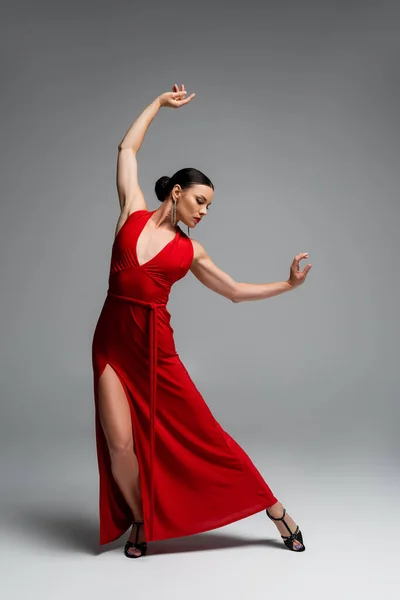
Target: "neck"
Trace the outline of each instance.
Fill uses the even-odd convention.
[[[179,220],[178,215],[178,210],[176,216],[176,224],[175,228],[172,224],[173,201],[170,197],[163,201],[161,205],[155,212],[155,217],[154,221],[156,229],[161,228],[176,232],[178,225]]]

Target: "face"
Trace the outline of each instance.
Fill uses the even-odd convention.
[[[214,190],[210,187],[205,185],[197,184],[183,190],[177,183],[173,188],[171,193],[173,197],[177,199],[177,220],[181,221],[186,225],[194,228],[207,213],[212,202]]]

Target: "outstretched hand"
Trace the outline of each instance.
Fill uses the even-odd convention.
[[[160,102],[160,106],[175,108],[179,108],[181,106],[190,102],[195,95],[193,92],[189,97],[185,97],[187,93],[184,88],[183,83],[181,86],[181,90],[179,90],[179,87],[175,84],[172,89],[172,92],[168,92],[164,93],[158,97]]]
[[[308,253],[300,253],[294,257],[290,270],[290,276],[287,282],[294,288],[299,286],[305,281],[306,277],[312,266],[311,264],[307,264],[301,272],[299,268],[299,264],[300,260],[308,258]]]

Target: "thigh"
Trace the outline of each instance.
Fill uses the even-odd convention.
[[[118,376],[110,365],[107,364],[99,380],[98,391],[98,403],[100,420],[107,442],[110,452],[115,452],[128,451],[134,448],[131,418],[128,399]]]

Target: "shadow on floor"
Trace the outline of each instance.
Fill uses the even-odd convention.
[[[87,516],[75,513],[68,514],[64,512],[57,514],[34,507],[9,507],[9,517],[6,522],[11,535],[19,535],[22,529],[25,544],[29,544],[31,536],[33,543],[37,543],[38,538],[47,546],[54,546],[54,550],[64,552],[68,550],[96,555],[113,550],[122,550],[125,543],[129,536],[130,529],[116,541],[99,547],[98,538],[99,532],[97,519],[93,515]],[[170,554],[184,552],[194,552],[251,546],[266,546],[286,550],[277,533],[277,539],[257,539],[219,532],[209,532],[161,541],[149,542],[147,555]]]

